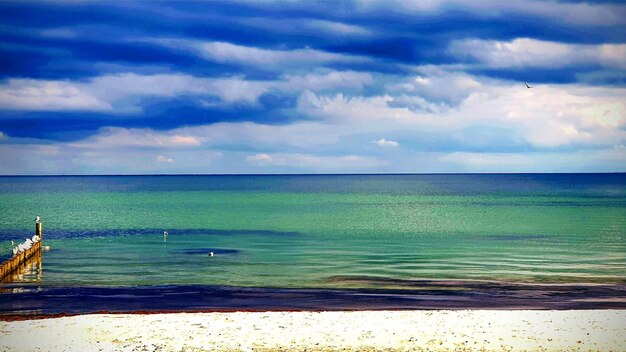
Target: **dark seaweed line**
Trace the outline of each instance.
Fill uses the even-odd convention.
[[[433,309],[626,309],[626,284],[608,285],[509,285],[489,283],[459,286],[453,283],[427,282],[419,289],[318,289],[286,288],[255,288],[224,286],[195,285],[144,286],[122,287],[56,287],[34,286],[5,286],[0,294],[0,316],[31,315],[84,314],[105,311],[109,312],[164,311],[232,311],[245,310],[262,311],[355,310],[410,309],[428,310]]]

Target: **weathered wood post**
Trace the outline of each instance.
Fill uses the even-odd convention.
[[[35,235],[37,235],[41,240],[42,236],[42,222],[39,220],[38,219],[35,223]]]

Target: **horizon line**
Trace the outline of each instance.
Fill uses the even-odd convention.
[[[170,174],[166,173],[144,174],[28,174],[6,175],[0,175],[0,177],[106,177],[104,176],[117,177],[146,176],[369,176],[420,175],[570,175],[593,174],[626,174],[626,171],[607,171],[605,172],[430,172],[416,173],[412,172],[386,173],[174,173]]]

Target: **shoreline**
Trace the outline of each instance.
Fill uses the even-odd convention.
[[[428,350],[432,351],[465,350],[499,351],[504,350],[582,350],[605,351],[626,349],[626,310],[464,310],[356,311],[243,312],[215,313],[93,314],[21,321],[0,322],[0,331],[4,337],[0,341],[0,350],[15,351],[43,350],[86,351],[159,351],[314,350]]]
[[[426,312],[430,313],[435,312],[496,312],[501,311],[514,313],[515,312],[565,312],[588,311],[600,312],[605,311],[622,311],[626,312],[625,308],[598,308],[576,309],[553,309],[521,307],[497,308],[465,308],[427,308],[423,309],[407,308],[361,309],[357,308],[329,309],[258,309],[252,308],[240,309],[234,308],[212,309],[186,309],[170,310],[162,309],[140,310],[126,310],[122,311],[106,310],[79,313],[63,312],[47,314],[40,313],[26,314],[0,314],[0,323],[4,322],[8,323],[12,322],[67,318],[83,316],[138,316],[161,315],[192,314],[217,314],[250,313],[258,314],[265,313],[327,313],[347,313],[370,312],[374,313],[381,312]]]

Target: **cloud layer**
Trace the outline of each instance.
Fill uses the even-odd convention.
[[[626,6],[615,2],[450,0],[424,1],[354,1],[336,3],[288,1],[240,2],[236,1],[147,3],[9,2],[0,3],[0,45],[3,51],[0,70],[0,174],[197,173],[512,172],[560,172],[626,171]]]

